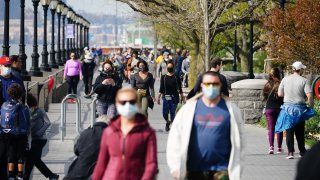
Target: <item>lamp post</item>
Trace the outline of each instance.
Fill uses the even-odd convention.
[[[76,36],[76,32],[75,34],[76,27],[75,29],[76,25],[76,18],[77,14],[75,12],[72,17],[73,31],[73,38],[71,39],[72,43],[72,50],[75,54],[76,52],[76,46],[75,44],[76,40],[75,42]]]
[[[3,56],[9,56],[9,47],[10,49],[9,42],[9,18],[10,4],[10,0],[5,0],[4,17],[4,31],[3,46],[2,45],[3,49]]]
[[[32,65],[30,69],[29,74],[32,76],[36,76],[40,77],[44,74],[40,71],[39,64],[39,56],[38,52],[37,35],[37,16],[38,10],[39,0],[32,0],[34,9],[34,29],[33,46],[33,52],[31,56],[32,58]]]
[[[49,5],[51,1],[52,0],[41,0],[40,2],[43,7],[44,13],[44,26],[43,43],[42,59],[42,63],[40,67],[41,70],[44,71],[50,72],[51,70],[48,63],[48,54],[49,54],[47,50],[47,13]]]
[[[83,17],[80,17],[80,52],[79,50],[80,54],[81,54],[84,48],[83,45],[83,24],[84,20],[83,22]]]
[[[237,71],[237,31],[236,18],[238,17],[234,16],[233,16],[235,20],[235,24],[234,37],[234,56],[232,69],[233,71]]]
[[[21,73],[24,81],[30,81],[32,77],[28,76],[28,72],[26,70],[26,61],[27,57],[25,53],[25,32],[24,28],[25,26],[24,22],[25,16],[24,17],[25,4],[25,0],[20,0],[20,34],[19,54],[19,57],[22,62],[22,66]]]
[[[89,47],[87,46],[86,37],[86,20],[84,20],[83,23],[83,43],[84,47]]]
[[[66,55],[67,55],[66,51],[65,42],[65,19],[67,14],[69,10],[68,5],[67,7],[64,3],[64,8],[62,14],[62,60],[64,65],[67,59]]]
[[[80,52],[79,49],[80,51],[79,44],[79,29],[80,17],[78,14],[76,17],[76,51],[78,55],[79,58],[80,54]]]
[[[67,39],[67,55],[66,56],[68,60],[69,56],[71,49],[71,41],[69,37],[65,38]],[[68,26],[70,26],[71,22],[71,17],[73,16],[73,12],[72,8],[69,8],[69,12],[68,10],[67,16]]]
[[[58,0],[52,0],[50,4],[50,8],[52,16],[52,20],[51,20],[52,25],[51,36],[51,42],[50,59],[49,66],[52,68],[58,68],[58,66],[55,60],[55,52],[54,45],[55,47],[54,34],[54,26],[55,12],[58,4]]]
[[[61,15],[64,9],[64,4],[61,2],[59,2],[57,8],[58,25],[58,34],[57,49],[57,64],[61,66],[65,65],[64,64],[61,57],[61,47],[60,49],[61,41],[61,35],[60,37],[61,33],[60,34],[61,30],[60,25],[61,19]]]
[[[253,52],[254,54],[253,47],[253,24],[254,26],[252,19],[250,22],[250,51],[248,61],[248,78],[250,79],[254,79],[255,77],[253,71]]]
[[[86,33],[87,37],[86,36],[87,39],[87,45],[89,48],[89,32],[90,24],[91,23],[87,22],[87,35]]]

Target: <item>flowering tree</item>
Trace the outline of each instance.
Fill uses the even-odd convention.
[[[273,9],[270,16],[266,19],[265,24],[269,31],[268,35],[268,44],[267,48],[269,56],[278,60],[282,63],[289,65],[293,62],[299,60],[306,64],[308,68],[311,72],[316,73],[320,72],[320,4],[320,0],[297,0],[296,4],[288,5],[285,10],[283,10],[276,8]]]

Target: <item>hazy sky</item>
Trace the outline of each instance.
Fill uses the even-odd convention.
[[[116,12],[115,8],[116,6],[116,1],[114,0],[66,0],[64,1],[69,5],[76,11],[82,10],[87,12],[101,14],[115,14]],[[132,11],[130,7],[120,2],[117,2],[118,6],[118,15],[121,16],[131,16],[133,11]],[[32,7],[32,3],[31,0],[27,0],[26,2],[26,6],[28,7]]]

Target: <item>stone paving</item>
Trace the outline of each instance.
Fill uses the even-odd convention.
[[[265,129],[252,125],[245,125],[244,130],[244,136],[246,148],[246,159],[242,179],[247,180],[292,180],[294,179],[298,158],[291,160],[285,159],[286,153],[278,155],[267,155],[268,149],[267,132]],[[48,136],[49,140],[43,152],[43,159],[50,169],[54,172],[59,174],[61,180],[67,171],[68,167],[74,158],[73,147],[77,134],[75,130],[75,104],[67,104],[67,131],[66,138],[63,143],[60,140],[59,128],[60,120],[60,104],[51,104],[49,113],[48,114],[52,122],[52,126],[49,130]],[[161,110],[161,106],[155,105],[155,109],[149,111],[150,117],[149,121],[151,125],[156,131],[157,135],[159,172],[158,177],[159,180],[167,180],[171,179],[168,167],[166,163],[166,145],[168,133],[164,131],[165,122],[162,117]],[[87,128],[90,124],[90,107],[91,99],[86,99],[81,96],[81,107],[82,127]],[[43,175],[34,167],[33,180],[41,180],[45,179]],[[83,95],[83,84],[79,85],[80,94]],[[156,91],[158,91],[159,85],[157,80]]]

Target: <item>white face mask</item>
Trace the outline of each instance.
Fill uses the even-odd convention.
[[[1,70],[1,74],[2,76],[6,76],[10,74],[11,72],[11,67],[7,67],[3,66]]]
[[[120,115],[126,118],[130,119],[135,116],[138,111],[138,107],[137,104],[133,104],[133,105],[128,102],[127,101],[125,105],[117,105],[117,110]]]

